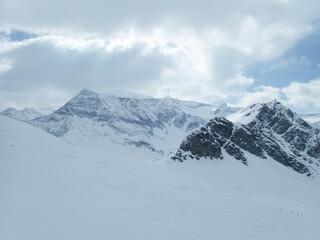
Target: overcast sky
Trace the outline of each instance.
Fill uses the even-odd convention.
[[[64,0],[0,0],[0,111],[10,106],[20,109],[24,107],[59,107],[85,87],[97,92],[121,89],[157,97],[171,96],[176,98],[200,101],[217,105],[224,102],[241,106],[277,99],[298,112],[320,112],[320,1],[310,0],[227,0],[221,1],[209,0],[185,1],[121,0],[114,1],[102,0],[92,0],[88,1]]]

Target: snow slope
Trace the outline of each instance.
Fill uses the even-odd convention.
[[[320,235],[320,199],[319,182],[296,173],[287,168],[282,168],[274,161],[248,156],[252,164],[246,166],[229,157],[223,161],[203,159],[199,161],[172,162],[153,152],[129,146],[106,144],[102,146],[94,144],[80,147],[68,144],[57,138],[24,122],[0,116],[0,239],[9,240],[71,240],[103,239],[132,240],[150,239],[157,240],[219,239],[256,240],[299,239],[318,240]]]

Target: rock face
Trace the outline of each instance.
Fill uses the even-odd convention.
[[[122,92],[106,94],[98,94],[87,89],[84,89],[62,107],[55,112],[49,115],[34,119],[31,123],[58,137],[63,138],[70,142],[80,140],[86,141],[89,139],[94,140],[98,139],[103,140],[107,139],[115,143],[128,144],[155,150],[163,150],[167,146],[174,147],[174,143],[178,145],[181,140],[189,133],[205,124],[206,120],[194,114],[192,115],[187,112],[193,113],[198,111],[209,112],[213,106],[210,105],[192,102],[185,102],[170,98],[159,99]]]
[[[235,124],[225,118],[219,117],[213,119],[204,127],[191,133],[181,144],[179,149],[176,154],[172,157],[174,160],[183,161],[189,158],[195,158],[206,157],[212,159],[222,159],[225,157],[223,152],[248,165],[248,160],[246,156],[246,152],[250,153],[261,158],[271,158],[280,163],[300,173],[310,176],[319,172],[320,156],[320,130],[312,127],[289,109],[285,107],[276,101],[270,103],[253,105],[243,110],[243,118],[238,118],[240,121],[244,119],[245,124],[239,123]]]
[[[236,125],[226,119],[221,117],[217,117],[209,121],[209,123],[204,127],[191,133],[181,144],[177,154],[172,159],[180,161],[186,160],[189,156],[193,158],[207,157],[211,159],[223,159],[224,157],[222,151],[223,149],[230,155],[241,161],[242,163],[247,164],[247,160],[243,151],[244,150],[260,157],[265,158],[265,155],[262,148],[258,143],[259,140],[255,134],[246,127],[241,125]]]

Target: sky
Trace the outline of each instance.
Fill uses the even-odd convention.
[[[320,1],[308,0],[227,0],[223,1],[209,0],[185,1],[121,0],[114,1],[104,0],[77,1],[15,0],[0,0],[0,111],[10,106],[19,109],[28,107],[57,109],[84,88],[103,93],[107,91],[118,89],[131,91],[155,97],[167,97],[204,102],[217,106],[222,103],[240,106],[245,106],[258,102],[265,102],[276,99],[299,113],[320,112]]]

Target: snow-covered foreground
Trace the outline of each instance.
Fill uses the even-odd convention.
[[[302,239],[320,239],[320,185],[318,179],[310,179],[287,168],[274,161],[251,157],[249,167],[232,158],[221,161],[201,159],[200,161],[172,162],[148,151],[128,146],[99,146],[95,145],[79,146],[70,145],[26,123],[0,116],[0,240],[54,240],[137,239],[182,240],[191,239]]]

